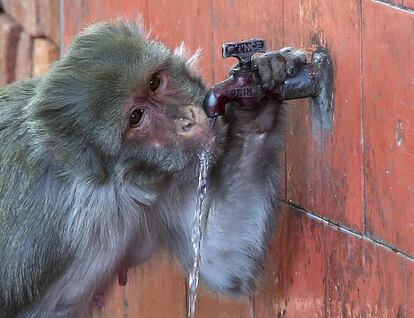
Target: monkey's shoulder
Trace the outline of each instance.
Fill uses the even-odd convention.
[[[0,108],[12,104],[25,102],[27,103],[35,94],[36,89],[40,81],[40,78],[33,78],[24,80],[14,82],[1,88],[0,89]]]

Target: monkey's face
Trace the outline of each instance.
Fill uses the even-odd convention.
[[[122,136],[123,153],[128,156],[132,155],[139,161],[155,165],[167,171],[174,171],[183,169],[197,160],[197,155],[204,150],[215,151],[215,131],[209,127],[208,119],[201,106],[205,94],[205,90],[199,79],[191,75],[184,64],[177,57],[170,56],[162,67],[149,70],[139,86],[132,92],[123,108],[124,120],[124,128]]]
[[[48,139],[55,138],[52,142],[54,149],[61,148],[61,152],[76,151],[76,147],[67,147],[81,140],[82,146],[95,149],[103,157],[113,162],[149,167],[156,172],[174,172],[198,165],[197,155],[203,150],[210,148],[214,154],[217,143],[215,137],[224,135],[208,128],[208,119],[202,108],[202,103],[206,91],[200,79],[192,69],[192,59],[179,52],[171,53],[162,43],[148,39],[137,24],[119,23],[101,23],[88,28],[76,38],[66,54],[53,68],[41,83],[38,103],[31,116],[38,121],[40,129],[46,132]]]
[[[149,39],[132,25],[124,24],[114,25],[108,24],[88,31],[75,41],[74,48],[68,52],[68,57],[73,55],[77,63],[82,60],[82,67],[77,71],[91,78],[83,81],[90,82],[88,94],[89,103],[88,107],[96,120],[86,125],[96,125],[96,128],[88,130],[88,138],[104,152],[125,161],[157,168],[158,171],[175,172],[198,164],[198,154],[205,150],[216,151],[216,131],[210,128],[202,104],[206,90],[195,70],[192,62],[194,58],[185,56],[182,48],[172,53],[161,43]],[[90,132],[104,132],[95,134]],[[91,117],[87,115],[85,120]]]

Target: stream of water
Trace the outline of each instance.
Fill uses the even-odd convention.
[[[200,166],[197,191],[196,208],[193,219],[191,242],[194,254],[193,268],[188,277],[188,318],[195,318],[195,311],[197,296],[196,294],[199,281],[199,274],[201,257],[200,252],[204,214],[204,210],[203,204],[206,197],[207,187],[207,179],[210,159],[210,155],[208,151],[203,151],[199,156]]]

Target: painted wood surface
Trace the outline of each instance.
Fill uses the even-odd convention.
[[[140,16],[153,35],[166,42],[172,49],[184,41],[190,52],[202,47],[200,72],[208,85],[223,80],[234,61],[221,59],[221,43],[253,37],[265,37],[269,50],[288,46],[300,47],[309,53],[323,45],[331,55],[334,69],[334,114],[332,122],[323,121],[324,116],[307,101],[289,102],[286,106],[286,150],[280,154],[284,167],[278,228],[271,246],[260,286],[254,298],[247,302],[239,302],[213,295],[202,287],[196,317],[253,317],[260,318],[281,317],[414,317],[414,145],[413,141],[414,105],[414,21],[414,0],[379,1],[375,0],[263,0],[201,1],[145,0],[129,1],[65,0],[65,44],[69,45],[72,37],[86,25],[96,21],[123,16],[131,18]],[[128,287],[115,287],[107,305],[96,317],[185,317],[186,309],[185,277],[176,262],[162,253],[132,272]]]

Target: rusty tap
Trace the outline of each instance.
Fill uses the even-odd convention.
[[[302,66],[294,77],[287,78],[284,83],[270,89],[261,80],[258,73],[258,68],[253,64],[251,59],[254,54],[260,52],[266,52],[266,46],[263,39],[254,39],[250,40],[223,44],[222,49],[222,58],[235,57],[239,60],[239,64],[232,70],[228,78],[212,87],[208,92],[204,100],[203,106],[209,118],[224,115],[226,103],[235,102],[243,109],[254,109],[265,96],[282,100],[296,99],[310,97],[321,97],[323,94],[323,102],[320,98],[318,103],[331,103],[332,87],[332,71],[330,61],[326,52],[315,52],[312,57],[312,62]],[[328,102],[326,98],[330,99]]]

